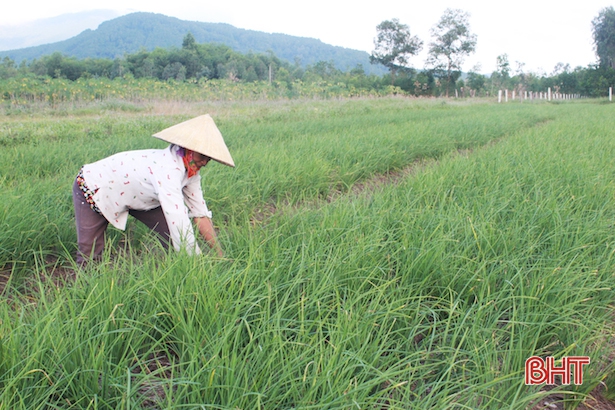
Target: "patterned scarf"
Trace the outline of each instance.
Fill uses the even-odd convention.
[[[182,156],[183,162],[188,173],[188,178],[190,178],[194,176],[199,172],[200,168],[195,163],[193,157],[193,151],[188,149],[184,148],[184,155]]]

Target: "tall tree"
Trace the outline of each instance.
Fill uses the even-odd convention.
[[[615,10],[612,6],[604,8],[600,11],[598,16],[592,20],[592,25],[595,50],[601,67],[606,67],[615,68]]]
[[[185,49],[195,50],[197,46],[196,41],[194,37],[191,32],[188,32],[184,37],[182,43],[182,48]]]
[[[492,89],[492,92],[495,92],[494,87],[501,89],[503,87],[508,87],[511,79],[510,74],[510,64],[509,59],[507,54],[502,54],[497,56],[496,63],[496,71],[493,72],[490,77]]]
[[[398,70],[411,70],[408,65],[410,57],[419,53],[424,43],[416,36],[412,36],[408,25],[400,23],[398,19],[384,20],[376,27],[377,31],[377,36],[374,40],[375,49],[370,56],[370,62],[373,64],[380,63],[389,69],[391,73],[392,83],[394,85],[396,74]]]
[[[485,86],[486,81],[486,77],[479,73],[481,69],[480,64],[477,64],[468,72],[467,85],[477,93],[481,91]]]
[[[509,61],[508,56],[507,54],[504,54],[497,56],[496,63],[497,68],[497,72],[504,80],[508,80],[510,77],[510,65]]]
[[[461,66],[465,57],[474,52],[477,40],[476,35],[470,32],[469,21],[469,14],[459,9],[446,9],[438,24],[430,30],[434,40],[429,45],[429,55],[427,63],[434,71],[437,76],[446,79],[446,94],[448,98],[450,84],[454,84],[461,74]]]

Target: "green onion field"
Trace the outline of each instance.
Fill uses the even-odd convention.
[[[409,99],[391,96],[356,99],[200,102],[104,103],[19,112],[0,110],[0,410],[48,409],[538,409],[546,401],[567,409],[582,408],[595,396],[615,400],[615,139],[615,105],[598,100],[498,104],[484,100]],[[201,171],[204,193],[226,255],[221,259],[212,253],[197,257],[164,252],[146,229],[133,219],[124,233],[109,227],[104,261],[76,271],[73,260],[77,245],[70,188],[81,165],[124,150],[166,146],[151,134],[205,112],[211,114],[223,134],[237,167],[232,169],[213,162]],[[582,385],[525,385],[524,364],[531,356],[590,356]]]

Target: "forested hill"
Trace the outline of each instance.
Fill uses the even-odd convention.
[[[304,67],[320,61],[333,62],[337,68],[344,71],[354,68],[360,63],[367,72],[379,74],[384,72],[383,67],[373,66],[369,63],[369,56],[367,52],[329,45],[317,39],[292,36],[283,34],[273,34],[237,28],[228,24],[187,21],[159,14],[136,12],[104,22],[95,30],[86,30],[74,37],[64,41],[38,46],[0,52],[0,58],[8,57],[19,63],[23,60],[29,61],[57,52],[76,58],[107,58],[112,59],[121,57],[128,53],[134,53],[142,49],[150,51],[157,48],[181,47],[183,39],[190,32],[198,43],[218,43],[226,45],[241,53],[263,53],[272,52],[275,56],[293,63],[297,61]]]

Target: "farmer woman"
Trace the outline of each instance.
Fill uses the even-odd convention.
[[[223,256],[211,219],[212,215],[203,198],[199,169],[207,164],[212,159],[234,168],[234,163],[219,130],[209,115],[203,115],[158,132],[154,136],[170,143],[168,148],[122,152],[82,167],[73,185],[73,200],[75,211],[78,245],[77,263],[82,267],[90,258],[99,258],[103,252],[106,229],[109,223],[121,230],[125,229],[129,213],[156,233],[165,248],[171,244],[177,252],[183,249],[190,254],[200,254],[190,218],[194,219],[200,233],[207,243],[219,256]]]

